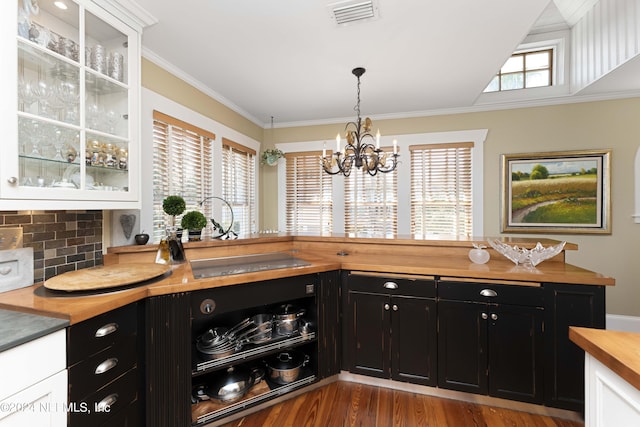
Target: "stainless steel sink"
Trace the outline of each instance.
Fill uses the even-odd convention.
[[[287,253],[275,252],[277,253],[270,253],[227,257],[196,260],[190,262],[195,279],[247,273],[252,272],[304,266],[310,265],[310,263],[295,257]]]

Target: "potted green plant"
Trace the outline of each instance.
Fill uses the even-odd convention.
[[[284,152],[276,148],[269,148],[264,151],[261,155],[261,164],[265,164],[271,166],[275,165],[280,157],[284,157]]]
[[[197,211],[189,211],[182,217],[181,224],[182,228],[189,230],[189,241],[197,241],[201,240],[201,232],[203,228],[207,226],[207,220],[205,216],[201,212]]]
[[[186,204],[184,199],[180,196],[175,195],[171,195],[166,197],[163,201],[163,211],[168,215],[172,216],[172,221],[171,225],[175,227],[175,217],[183,213],[186,208]]]

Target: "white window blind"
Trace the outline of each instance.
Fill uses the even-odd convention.
[[[397,234],[398,201],[397,180],[397,170],[389,173],[382,173],[372,176],[360,170],[354,170],[349,177],[345,177],[345,232],[349,234],[390,237]],[[386,150],[391,151],[388,147]]]
[[[162,200],[169,195],[178,195],[184,197],[186,204],[186,210],[201,210],[208,219],[212,214],[198,204],[203,199],[212,195],[212,142],[215,138],[215,134],[154,110],[153,117],[153,216],[153,241],[156,242],[166,235],[165,227],[169,225],[170,218],[162,211]],[[180,225],[180,218],[176,218],[176,226]]]
[[[324,172],[320,161],[321,151],[315,152],[305,152],[289,153],[285,154],[286,162],[286,231],[319,234],[331,233],[333,228],[332,217],[332,176]]]
[[[434,144],[410,146],[411,160],[411,233],[417,237],[424,237],[432,235],[451,236],[472,236],[472,211],[471,152],[474,145],[470,142],[459,143]]]
[[[223,137],[222,142],[222,196],[231,206],[233,210],[234,222],[232,230],[238,234],[245,235],[255,232],[257,227],[255,191],[255,161],[256,151]],[[222,222],[227,224],[230,220],[230,213],[226,210],[222,210]]]

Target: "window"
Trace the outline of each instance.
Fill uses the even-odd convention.
[[[186,201],[186,210],[203,210],[199,203],[204,198],[212,196],[212,159],[214,134],[154,110],[153,118],[153,241],[158,241],[166,235],[167,218],[162,209],[162,200],[169,195],[181,195]],[[203,212],[207,218],[212,214],[206,208]]]
[[[345,177],[345,233],[358,235],[391,237],[397,234],[398,200],[397,171],[382,173],[372,176],[360,170],[354,170],[349,177]]]
[[[256,151],[223,137],[222,142],[222,196],[232,207],[234,220],[232,230],[237,234],[249,234],[256,231],[257,224],[255,200],[255,167]],[[222,223],[229,223],[231,212],[222,210]]]
[[[320,161],[321,151],[289,153],[285,155],[286,163],[286,232],[300,232],[318,234],[324,234],[331,233],[333,228],[332,217],[332,176],[324,172]]]
[[[451,236],[472,236],[472,153],[473,143],[447,143],[410,146],[411,158],[411,234],[417,237],[424,237],[432,235]]]
[[[495,92],[519,89],[549,86],[552,86],[552,74],[553,48],[548,49],[516,53],[511,56],[492,80],[483,92]]]

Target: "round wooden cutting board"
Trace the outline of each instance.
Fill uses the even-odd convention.
[[[51,290],[66,291],[70,292],[106,289],[129,285],[155,278],[161,276],[171,270],[170,265],[154,264],[132,263],[130,264],[117,264],[105,266],[98,266],[64,273],[46,280],[43,287]]]

